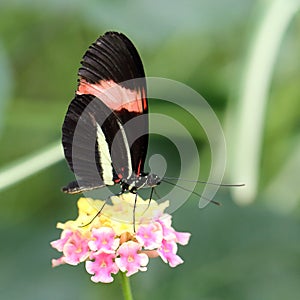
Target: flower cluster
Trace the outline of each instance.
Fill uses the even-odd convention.
[[[172,220],[169,214],[163,212],[168,205],[168,201],[158,205],[154,200],[149,204],[138,197],[136,204],[135,215],[135,226],[132,225],[134,199],[135,195],[131,194],[125,194],[121,196],[112,198],[112,205],[106,205],[100,215],[95,218],[89,225],[89,223],[98,212],[100,207],[105,203],[100,200],[93,200],[89,198],[80,198],[77,203],[79,212],[77,220],[72,221],[68,221],[64,224],[58,223],[57,227],[63,230],[60,239],[55,241],[51,242],[51,246],[63,254],[60,258],[52,260],[52,265],[57,266],[63,264],[76,265],[84,261],[87,272],[92,275],[91,280],[95,282],[101,282],[108,283],[113,281],[112,274],[118,273],[119,271],[124,272],[129,276],[139,271],[146,271],[149,258],[159,257],[173,268],[184,262],[177,254],[177,244],[186,245],[190,237],[190,233],[176,231],[171,227]]]

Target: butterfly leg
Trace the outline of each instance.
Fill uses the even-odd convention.
[[[142,215],[145,214],[145,213],[148,209],[150,206],[153,194],[154,190],[155,192],[154,187],[153,188],[152,186],[150,195],[149,200],[147,206],[142,214]]]
[[[136,212],[137,198],[137,193],[135,193],[135,197],[133,211],[133,227],[134,233],[136,232],[136,228],[135,225],[136,221],[135,218],[136,220],[135,216]]]
[[[105,201],[100,209],[94,217],[87,223],[83,225],[79,226],[80,228],[85,227],[91,224],[101,213],[107,202]]]

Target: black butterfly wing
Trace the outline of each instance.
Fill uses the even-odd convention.
[[[148,110],[146,94],[146,84],[142,62],[134,46],[123,34],[108,32],[93,43],[83,57],[82,66],[79,70],[80,79],[75,99],[71,103],[68,109],[63,126],[63,144],[65,155],[70,167],[77,177],[78,183],[72,183],[64,189],[67,193],[77,192],[115,183],[123,177],[129,177],[133,173],[139,174],[143,171],[148,142]],[[128,123],[134,119],[133,123],[129,127]]]
[[[84,95],[77,95],[72,101],[69,107],[64,121],[63,130],[63,137],[62,139],[65,155],[71,169],[76,176],[77,182],[71,183],[63,190],[68,193],[75,193],[88,190],[106,185],[112,185],[120,179],[114,167],[111,149],[113,148],[114,152],[118,154],[116,158],[116,165],[124,164],[124,162],[130,162],[130,150],[128,147],[126,138],[122,134],[122,126],[118,118],[113,111],[104,104],[101,100],[90,94]],[[125,165],[123,171],[124,176],[128,176],[131,172],[131,165]]]

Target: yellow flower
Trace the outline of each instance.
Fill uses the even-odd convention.
[[[78,209],[78,216],[76,220],[71,220],[64,223],[58,223],[56,228],[63,229],[78,230],[82,232],[89,232],[92,228],[109,227],[113,228],[117,235],[121,235],[124,231],[134,235],[134,229],[137,230],[140,225],[150,223],[157,215],[162,215],[164,211],[169,205],[169,201],[166,201],[160,204],[153,200],[149,204],[149,200],[144,200],[137,195],[130,193],[120,195],[111,197],[112,204],[105,204],[105,201],[101,200],[95,200],[91,198],[80,198],[77,203]],[[133,213],[135,200],[137,196],[135,213]],[[133,219],[135,219],[135,226],[133,226]],[[99,215],[99,212],[103,206],[103,209]]]

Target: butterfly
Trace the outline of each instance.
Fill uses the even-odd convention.
[[[63,193],[74,194],[119,184],[121,189],[119,194],[126,192],[134,193],[141,188],[151,187],[153,192],[154,187],[160,184],[161,180],[157,175],[144,172],[144,167],[148,145],[148,106],[146,80],[142,61],[134,45],[124,34],[116,32],[108,32],[99,37],[88,49],[82,59],[78,74],[78,84],[74,99],[70,102],[62,127],[62,142],[66,161],[77,179],[63,188]]]

